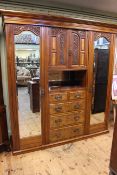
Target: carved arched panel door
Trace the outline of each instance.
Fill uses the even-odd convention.
[[[68,52],[68,34],[67,36],[68,31],[67,29],[55,28],[50,28],[48,29],[49,51],[49,67],[57,69],[56,68],[64,69],[67,68]]]
[[[69,56],[69,67],[72,68],[76,68],[80,67],[79,68],[87,66],[87,35],[86,31],[74,30],[70,30],[69,33],[69,52],[68,50]]]

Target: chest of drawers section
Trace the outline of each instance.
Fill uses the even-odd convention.
[[[56,90],[54,90],[50,91],[49,96],[49,114],[50,118],[49,141],[50,143],[72,138],[77,137],[83,135],[84,131],[85,115],[85,106],[86,96],[86,92],[84,88],[68,88],[67,90],[60,88],[62,89]]]

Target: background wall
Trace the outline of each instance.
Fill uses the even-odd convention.
[[[10,120],[9,104],[9,100],[8,96],[9,98],[8,91],[8,84],[7,69],[7,58],[6,54],[5,39],[5,34],[3,32],[2,23],[2,19],[0,16],[0,50],[1,64],[2,74],[3,90],[4,103],[6,107],[7,122],[8,126],[8,132],[10,137],[11,133]]]
[[[108,4],[107,5],[107,1],[103,0],[103,3],[102,0],[94,1],[91,4],[91,0],[84,0],[84,3],[81,5],[85,4],[85,8],[73,4],[74,2],[75,1],[70,1],[72,4],[68,5],[66,1],[66,4],[63,4],[63,0],[61,4],[56,3],[56,0],[29,0],[1,0],[0,3],[0,9],[16,11],[20,11],[32,13],[42,14],[51,15],[55,15],[68,17],[72,17],[78,19],[87,20],[92,21],[105,23],[106,22],[112,24],[117,24],[117,13],[113,13],[112,14],[112,10],[115,12],[116,12],[116,8],[115,1],[117,4],[117,1],[115,0],[114,1],[114,3],[112,3],[112,0],[108,0]],[[91,8],[92,7],[95,7],[95,9],[89,9],[89,4]],[[102,8],[103,9],[108,10],[109,11],[102,11]],[[76,0],[77,3],[80,1]],[[111,13],[110,11],[111,8]],[[98,6],[97,4],[98,2]],[[103,4],[103,8],[102,7]],[[87,9],[86,7],[87,5]],[[99,10],[100,8],[101,10]],[[86,2],[88,3],[85,3]]]

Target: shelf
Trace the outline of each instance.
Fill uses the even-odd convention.
[[[38,63],[32,62],[34,63],[30,62],[15,62],[15,64],[40,64]]]
[[[70,90],[83,89],[84,89],[85,91],[86,87],[74,85],[75,86],[69,86],[71,85],[67,86],[53,86],[49,87],[49,92],[54,91],[58,91],[58,90],[60,91],[65,90],[63,91]]]
[[[85,70],[83,71],[88,70],[88,68],[83,66],[78,66],[80,67],[72,68],[61,68],[53,67],[49,67],[49,71],[80,71]]]

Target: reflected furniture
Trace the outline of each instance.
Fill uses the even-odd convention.
[[[96,63],[96,69],[95,82],[95,86],[94,93],[95,91],[94,99],[94,103],[92,111],[93,115],[94,113],[103,112],[105,111],[106,103],[107,88],[108,78],[108,70],[109,58],[108,60],[109,56],[108,57],[109,53],[109,50],[107,49],[95,49],[95,57],[97,58],[93,58],[97,60]]]
[[[30,99],[30,109],[31,109],[33,113],[38,112],[40,112],[40,88],[39,81],[28,81],[28,88]]]
[[[28,81],[32,80],[31,79],[31,75],[29,70],[24,67],[22,67],[18,66],[16,71],[18,72],[16,72],[17,76],[17,85],[22,86],[27,86]]]

